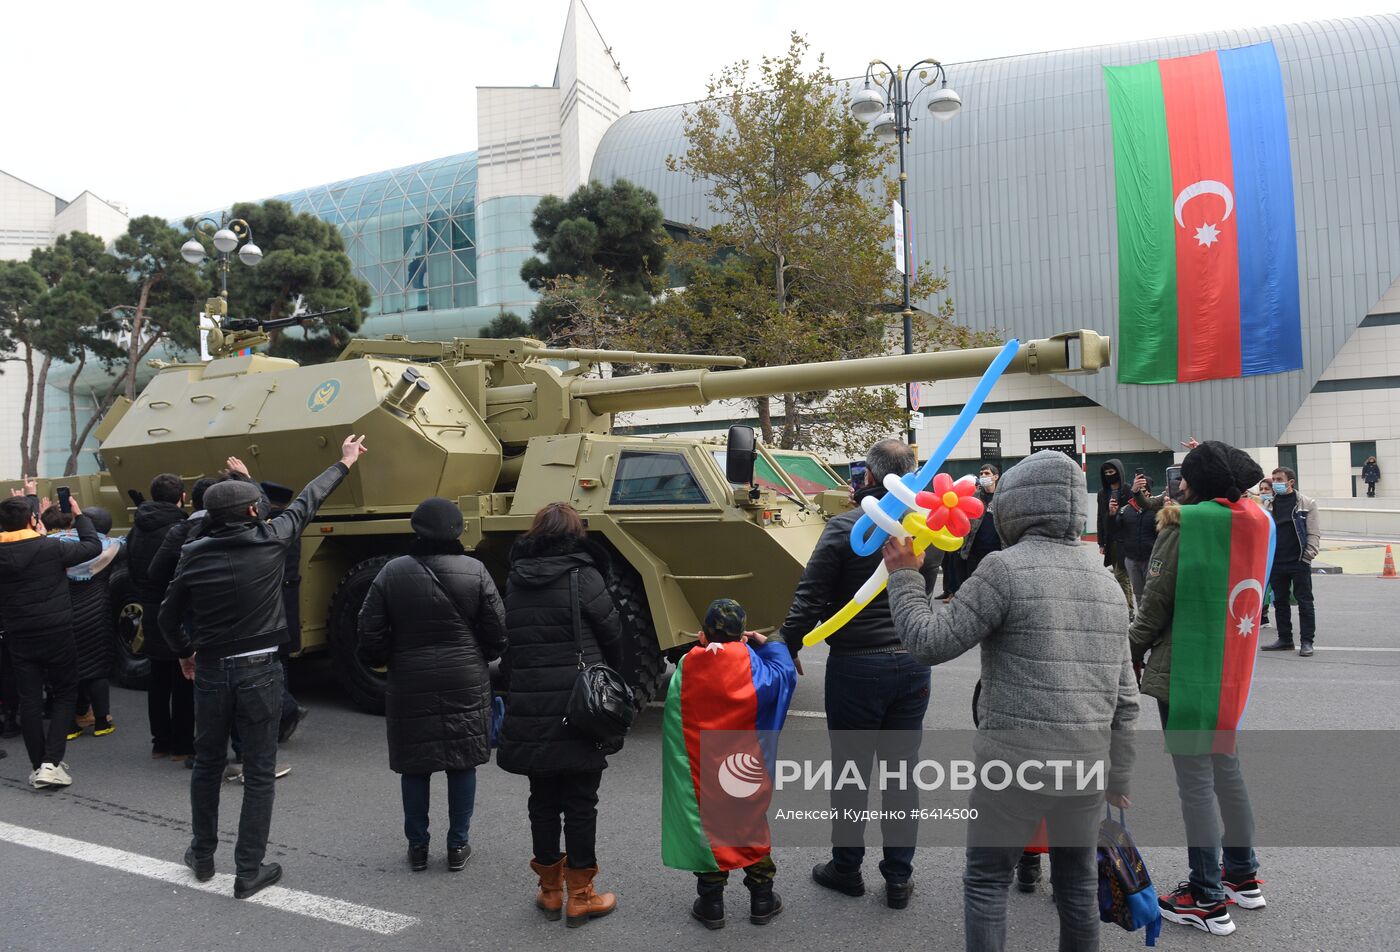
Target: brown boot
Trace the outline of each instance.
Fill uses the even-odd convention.
[[[532,870],[537,874],[539,881],[539,891],[536,898],[536,906],[542,910],[549,921],[556,921],[560,918],[564,900],[563,877],[565,858],[561,857],[558,861],[551,865],[544,865],[532,860],[530,864]]]
[[[614,911],[617,905],[616,895],[609,893],[596,894],[593,887],[593,881],[599,871],[596,865],[589,868],[582,869],[564,868],[564,877],[568,886],[567,920],[566,925],[571,929],[585,924],[589,919],[605,916]]]

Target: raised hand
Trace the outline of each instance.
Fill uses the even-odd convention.
[[[353,467],[360,457],[369,451],[364,444],[366,437],[362,435],[357,437],[352,434],[343,441],[341,462],[348,468]]]
[[[923,562],[923,554],[914,551],[911,539],[905,538],[898,539],[890,538],[884,544],[882,548],[883,559],[887,570],[891,573],[903,569],[921,569]]]
[[[24,477],[24,495],[37,495],[37,479],[32,476]]]
[[[238,458],[234,456],[229,456],[226,461],[226,467],[230,472],[238,474],[246,478],[251,478],[249,471],[245,464]]]

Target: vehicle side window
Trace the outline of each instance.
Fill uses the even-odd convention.
[[[792,453],[775,453],[776,458],[787,473],[805,494],[811,495],[826,490],[839,488],[844,484],[834,479],[817,460],[807,455]]]
[[[709,501],[682,453],[624,451],[621,455],[613,480],[610,503],[614,505],[690,505],[705,504]]]
[[[758,487],[781,492],[790,492],[788,487],[764,456],[760,455],[755,458],[754,481]],[[712,453],[722,473],[725,469],[727,456],[726,450],[716,450]],[[730,484],[735,488],[740,488],[742,484]]]

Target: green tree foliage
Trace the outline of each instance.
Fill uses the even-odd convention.
[[[524,261],[520,277],[542,296],[531,315],[534,334],[546,341],[570,336],[571,320],[577,315],[577,297],[580,293],[603,300],[609,309],[629,316],[647,309],[657,288],[657,277],[665,265],[668,243],[657,196],[622,179],[608,186],[592,180],[564,199],[547,196],[537,204],[532,220],[537,256]]]
[[[135,397],[137,369],[157,344],[165,342],[178,349],[190,349],[195,341],[195,315],[209,288],[197,271],[178,256],[183,234],[157,217],[134,218],[109,253],[102,239],[79,232],[59,237],[52,246],[34,250],[28,263],[6,262],[3,279],[4,313],[0,347],[7,359],[24,364],[27,387],[21,427],[21,463],[25,474],[38,474],[49,378],[56,362],[67,372],[69,454],[64,473],[76,472],[79,454],[97,420],[119,396]],[[77,394],[84,370],[93,362],[112,375],[106,391],[93,394],[97,413],[79,420]]]
[[[506,311],[491,320],[480,332],[480,337],[498,339],[524,337],[530,336],[531,329],[529,324],[513,312]]]
[[[184,261],[179,252],[187,235],[156,216],[142,216],[131,220],[126,233],[115,240],[112,257],[115,270],[126,278],[126,284],[104,301],[104,309],[118,317],[119,325],[115,329],[125,342],[126,349],[118,389],[103,398],[100,408],[103,412],[117,394],[135,400],[137,369],[156,345],[162,343],[175,349],[191,351],[198,345],[198,314],[211,286],[198,269]]]
[[[230,317],[276,320],[297,314],[337,311],[307,327],[271,331],[270,353],[308,363],[324,362],[337,356],[360,325],[372,297],[368,283],[355,276],[339,228],[309,213],[295,213],[287,202],[269,201],[262,203],[237,203],[229,216],[249,223],[252,240],[263,250],[264,258],[253,268],[232,259],[228,276]],[[204,271],[216,288],[219,280],[217,259],[206,237],[201,236],[211,257]],[[194,221],[186,221],[187,228],[193,228]]]
[[[893,237],[891,205],[898,184],[888,173],[893,147],[879,145],[848,111],[849,96],[819,57],[809,69],[809,43],[795,33],[782,57],[763,57],[756,70],[745,60],[724,68],[710,82],[706,99],[685,113],[686,153],[668,158],[668,166],[707,184],[711,206],[721,223],[674,248],[670,265],[682,275],[685,292],[666,296],[632,325],[632,336],[652,348],[742,354],[753,367],[855,358],[887,353],[896,340],[886,307],[899,300],[901,281],[888,248]],[[756,401],[763,439],[780,445],[859,452],[876,438],[902,429],[903,399],[898,388],[782,395],[782,424],[777,426],[768,397]],[[943,299],[938,314],[916,320],[919,349],[966,345],[975,335],[951,323],[951,301]],[[915,273],[913,290],[916,301],[945,293],[946,280],[923,266]]]
[[[37,434],[31,432],[36,390],[41,401],[50,363],[41,353],[39,303],[46,290],[42,277],[25,261],[0,261],[0,358],[5,364],[22,363],[26,377],[26,390],[22,413],[20,447],[22,475],[36,474],[39,442]],[[42,402],[38,411],[42,418]]]

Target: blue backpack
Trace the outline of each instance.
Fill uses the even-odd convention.
[[[1154,946],[1163,926],[1156,892],[1142,857],[1127,827],[1121,807],[1118,821],[1113,820],[1111,810],[1106,805],[1106,817],[1100,827],[1097,852],[1099,873],[1098,894],[1100,918],[1103,922],[1115,923],[1129,932],[1145,927],[1146,946]]]

